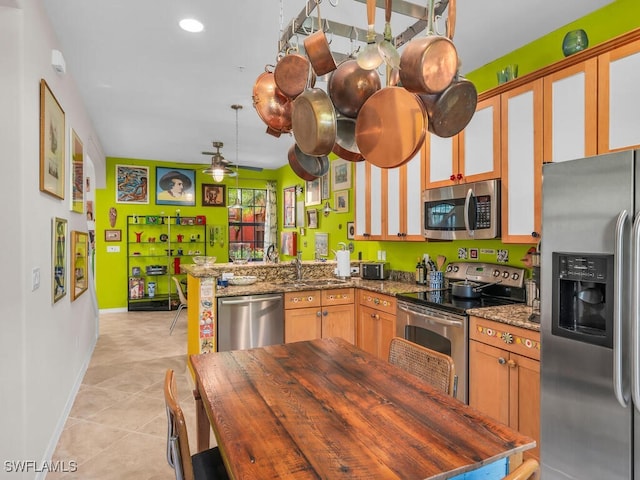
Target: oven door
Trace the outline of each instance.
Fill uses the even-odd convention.
[[[423,346],[451,356],[454,362],[457,379],[457,389],[454,385],[454,396],[463,403],[468,403],[468,317],[464,315],[457,315],[434,308],[402,301],[397,301],[397,325],[396,335]]]

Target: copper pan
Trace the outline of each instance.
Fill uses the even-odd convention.
[[[360,109],[364,103],[370,96],[381,88],[381,83],[380,76],[376,69],[370,70],[366,70],[360,67],[355,59],[349,58],[340,63],[335,71],[332,72],[329,78],[327,86],[327,90],[337,112],[347,117],[356,118]]]
[[[409,92],[402,87],[388,86],[374,93],[365,103],[360,111],[356,123],[356,140],[358,148],[366,160],[381,168],[394,168],[402,165],[412,159],[422,146],[426,135],[427,123],[425,107],[417,95]]]
[[[292,128],[292,112],[293,108],[291,100],[280,92],[275,83],[273,72],[269,70],[269,65],[262,74],[258,76],[253,88],[253,105],[260,117],[268,128],[268,133],[275,131],[282,133],[290,132]]]
[[[293,101],[292,122],[292,128],[296,143],[302,152],[308,155],[317,156],[326,155],[331,152],[336,138],[336,115],[334,107],[327,93],[319,88],[308,88]]]
[[[303,42],[304,48],[315,73],[319,76],[324,75],[336,69],[336,64],[330,49],[330,47],[323,29],[323,23],[320,14],[320,1],[316,1],[318,30],[307,37]]]
[[[355,132],[356,120],[352,118],[341,115],[337,115],[337,127],[336,140],[332,151],[340,157],[348,161],[355,162],[363,161],[364,159],[357,146]]]
[[[326,174],[328,172],[330,162],[326,156],[319,157],[304,154],[299,148],[298,145],[294,144],[290,148],[288,152],[288,162],[294,173],[304,180],[311,181]]]
[[[307,57],[297,53],[288,53],[279,59],[274,69],[274,80],[279,90],[290,99],[294,99],[303,92],[307,84],[307,79],[310,65]],[[315,86],[316,77],[313,75],[310,82],[311,86]]]
[[[429,0],[427,36],[420,38],[415,38],[406,44],[401,56],[399,77],[403,87],[411,92],[421,94],[436,94],[442,92],[452,81],[458,69],[458,58],[456,49],[452,41],[448,37],[435,34],[433,28],[434,0]]]

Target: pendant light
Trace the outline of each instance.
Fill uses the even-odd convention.
[[[239,140],[238,111],[244,107],[238,104],[234,104],[230,107],[235,110],[236,114],[236,163],[235,161],[236,169],[235,175],[236,179],[236,197],[234,203],[227,208],[231,209],[242,208],[241,202],[239,194],[239,184],[238,186],[239,175],[238,158]]]
[[[232,177],[238,173],[228,167],[228,163],[219,151],[223,146],[223,142],[215,141],[211,143],[215,149],[216,147],[216,152],[201,152],[206,155],[212,155],[212,162],[209,168],[203,170],[202,173],[212,176],[215,182],[220,182],[224,179],[224,175]]]

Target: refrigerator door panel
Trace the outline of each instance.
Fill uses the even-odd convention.
[[[634,216],[634,152],[620,152],[612,154],[543,166],[543,220],[541,268],[543,279],[541,283],[541,453],[542,477],[546,480],[600,478],[611,480],[628,480],[632,478],[632,406],[622,407],[616,399],[613,386],[614,349],[552,335],[552,302],[555,283],[552,278],[553,252],[566,252],[622,255],[626,259],[613,288],[623,290],[622,298],[629,300],[630,284],[631,220]],[[617,218],[623,210],[628,210],[630,220],[625,225],[621,252],[616,253],[615,235]],[[628,338],[630,308],[627,301],[620,305],[624,339]],[[624,382],[628,385],[629,370],[626,364],[623,372]],[[623,363],[628,361],[628,347],[625,342]]]

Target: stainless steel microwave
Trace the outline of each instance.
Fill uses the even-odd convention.
[[[423,206],[422,213],[422,225],[425,238],[443,240],[476,239],[491,239],[500,237],[500,180],[495,180],[484,181],[425,190],[422,195]]]

